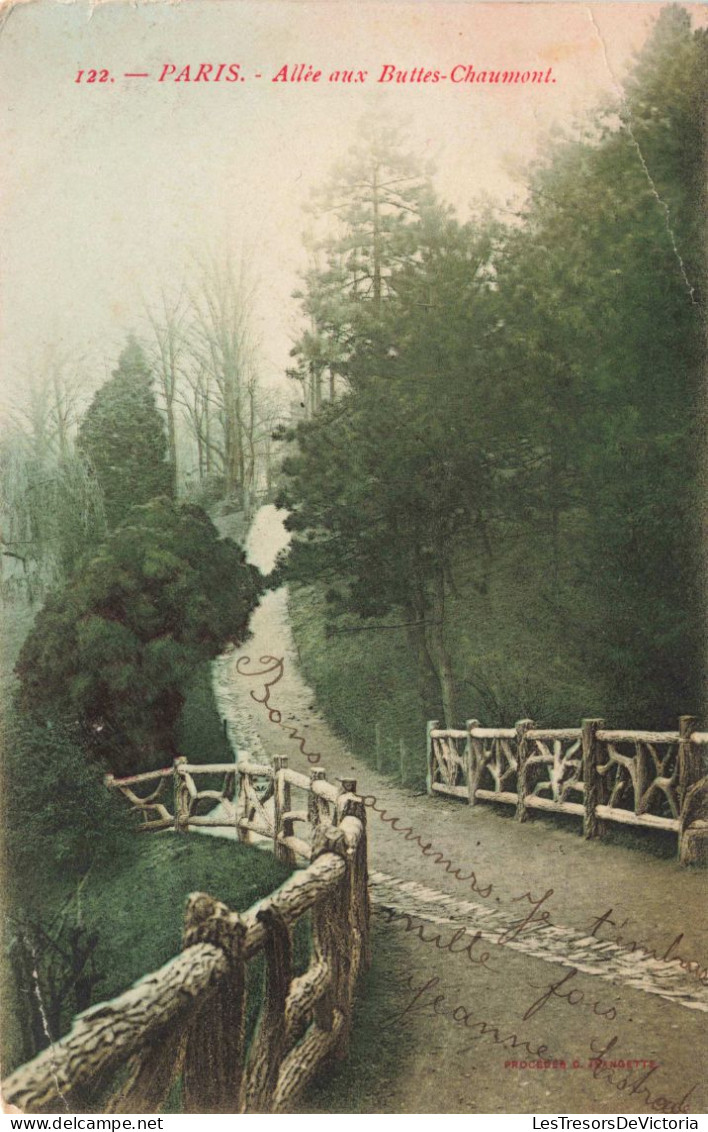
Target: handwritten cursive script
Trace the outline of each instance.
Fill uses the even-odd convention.
[[[291,739],[297,741],[301,752],[312,766],[318,765],[321,760],[321,753],[307,752],[306,745],[306,737],[300,734],[298,728],[283,722],[281,711],[270,703],[271,688],[283,678],[284,672],[284,659],[266,655],[259,658],[258,663],[267,667],[256,670],[246,671],[253,662],[249,656],[243,656],[238,659],[236,666],[236,670],[239,675],[249,678],[275,674],[271,680],[263,682],[264,695],[260,697],[252,688],[249,694],[252,699],[266,708],[270,722],[274,723],[286,731]]]
[[[432,841],[427,841],[401,818],[380,805],[376,795],[368,794],[363,797],[364,804],[379,816],[380,820],[417,847],[423,856],[431,860],[459,883],[466,885],[484,899],[489,898],[495,889],[492,882],[482,883],[474,870],[466,872],[444,853],[436,848]],[[251,667],[254,662],[247,656],[240,657],[236,665],[238,674],[249,679],[273,674],[271,679],[264,681],[262,696],[252,689],[249,693],[251,698],[266,709],[270,721],[285,731],[291,739],[297,741],[301,752],[312,766],[318,765],[322,758],[321,753],[308,751],[306,737],[301,734],[297,727],[283,722],[281,710],[271,704],[271,688],[283,678],[285,669],[285,658],[265,655],[257,661],[263,667],[256,669]],[[708,984],[708,968],[702,967],[697,961],[686,959],[676,950],[684,935],[680,932],[662,955],[645,944],[616,935],[611,941],[630,953],[638,951],[662,963],[679,965],[684,971],[704,985]],[[531,907],[527,915],[505,929],[496,942],[502,945],[516,939],[525,929],[553,926],[547,904],[555,890],[550,888],[540,897],[534,897],[530,891],[512,898],[512,902],[527,900]],[[613,908],[593,920],[589,933],[595,938],[606,938],[599,934],[602,927],[625,928],[627,921],[618,924],[610,918]]]

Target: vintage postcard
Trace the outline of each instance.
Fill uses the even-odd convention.
[[[706,1107],[708,747],[705,683],[705,392],[707,9],[695,3],[521,3],[431,0],[6,1],[0,12],[2,383],[0,439],[3,765],[2,1098],[9,1119],[46,1112],[84,1129],[109,1112],[167,1130],[180,1114],[513,1114],[518,1127],[695,1128]]]

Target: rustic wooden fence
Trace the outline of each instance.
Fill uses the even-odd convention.
[[[272,841],[275,857],[293,866],[298,858],[310,859],[312,841],[295,834],[296,822],[309,826],[310,834],[318,827],[335,818],[342,794],[355,794],[355,780],[341,780],[341,790],[327,781],[325,769],[313,767],[307,775],[288,769],[287,758],[275,756],[273,765],[243,760],[229,764],[190,764],[185,757],[177,758],[171,767],[120,779],[107,775],[105,780],[107,787],[119,790],[142,819],[138,832],[172,829],[182,832],[203,829],[233,830],[241,842],[252,844],[263,840]],[[220,789],[196,787],[200,776],[221,776]],[[148,786],[148,794],[137,794],[138,787]]]
[[[678,836],[680,863],[694,863],[700,855],[700,844],[708,838],[708,732],[698,732],[695,717],[681,716],[678,731],[666,732],[606,730],[602,719],[586,719],[579,728],[557,729],[537,728],[532,720],[522,719],[512,728],[484,728],[475,720],[468,720],[465,729],[441,729],[437,720],[429,722],[427,730],[427,792],[468,799],[470,805],[486,800],[515,806],[517,820],[524,821],[531,809],[582,816],[584,836],[591,838],[604,835],[607,821],[675,832]]]
[[[340,789],[327,782],[323,769],[312,770],[310,777],[289,770],[283,758],[274,766],[246,763],[199,766],[178,758],[172,768],[107,782],[123,793],[143,817],[143,830],[233,827],[241,839],[270,839],[279,858],[293,863],[297,855],[308,862],[272,894],[239,915],[206,893],[191,894],[186,911],[182,952],[115,999],[91,1008],[75,1018],[71,1031],[9,1077],[2,1085],[4,1099],[27,1113],[58,1110],[127,1113],[156,1113],[180,1078],[183,1110],[194,1113],[285,1113],[327,1058],[345,1056],[357,977],[369,962],[368,925],[369,921],[365,808],[354,781],[343,781]],[[247,966],[260,953],[264,953],[265,983],[255,1031],[249,1041],[246,1034]],[[294,975],[292,944],[293,927],[309,912],[309,960],[305,972]],[[194,778],[204,774],[224,776],[220,789],[198,790]],[[304,795],[305,808],[293,810],[292,793]],[[304,838],[293,834],[295,822],[308,825]],[[172,782],[172,813],[169,809],[168,782]]]

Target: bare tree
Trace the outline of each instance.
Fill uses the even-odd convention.
[[[213,261],[203,267],[198,288],[192,294],[192,322],[190,332],[190,346],[192,357],[192,375],[188,383],[191,390],[188,411],[192,422],[200,421],[197,434],[205,462],[212,464],[215,457],[224,480],[224,496],[242,501],[250,474],[248,467],[252,390],[257,383],[255,364],[255,345],[251,331],[253,289],[243,266],[236,266],[231,257],[218,261]]]
[[[103,508],[97,483],[74,449],[75,431],[88,394],[85,376],[70,357],[51,343],[21,368],[10,405],[11,428],[6,431],[0,450],[0,548],[3,560],[7,560],[9,581],[18,582],[31,598],[35,598],[68,571],[85,545],[103,529]]]
[[[53,456],[59,460],[67,458],[72,452],[73,435],[83,408],[87,400],[87,383],[85,375],[74,358],[54,344],[48,344],[35,356],[29,357],[17,374],[16,391],[10,402],[10,417],[21,431],[35,457],[41,459]]]
[[[213,460],[215,453],[221,457],[223,453],[213,445],[211,437],[210,416],[212,409],[209,374],[206,366],[193,362],[185,366],[182,384],[177,388],[176,399],[182,410],[182,420],[195,444],[197,460],[197,470],[200,481],[211,475],[213,468]]]
[[[273,435],[275,430],[287,423],[288,417],[284,395],[275,389],[265,389],[253,379],[248,385],[248,412],[246,436],[248,451],[245,510],[249,512],[253,505],[257,491],[261,486],[268,495],[272,489],[274,465],[274,444]]]
[[[178,481],[177,426],[177,407],[180,402],[179,390],[189,366],[188,348],[188,321],[191,305],[182,287],[176,295],[170,296],[163,288],[158,305],[154,307],[146,306],[146,315],[152,331],[152,340],[147,349],[149,363],[156,376],[159,394],[166,419],[169,456],[176,484]]]

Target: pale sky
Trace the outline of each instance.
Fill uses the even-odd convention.
[[[549,133],[583,115],[614,92],[660,10],[660,4],[468,3],[268,0],[186,0],[182,4],[110,2],[98,5],[36,1],[17,5],[7,16],[0,37],[0,93],[2,145],[0,380],[10,390],[26,353],[51,339],[94,358],[96,386],[113,366],[128,329],[140,328],[142,301],[186,277],[195,252],[208,248],[247,249],[259,287],[257,314],[264,377],[272,379],[284,370],[298,323],[297,304],[290,298],[302,262],[303,205],[310,190],[349,146],[358,117],[373,107],[406,119],[416,150],[437,164],[436,187],[464,219],[475,196],[486,193],[501,205],[523,191],[523,171]],[[508,87],[451,83],[377,84],[383,64],[451,73],[455,65],[504,70],[552,70],[555,83]],[[165,63],[196,72],[200,63],[238,63],[244,82],[157,82]],[[278,70],[304,63],[324,72],[319,84],[271,82]],[[343,87],[327,81],[333,69],[368,70],[366,83]],[[78,69],[108,69],[115,82],[75,83]],[[708,22],[706,7],[687,4],[695,24]],[[125,72],[148,72],[149,78],[124,78]]]

